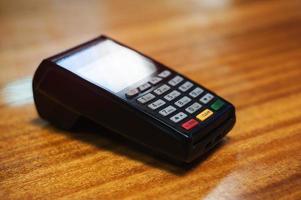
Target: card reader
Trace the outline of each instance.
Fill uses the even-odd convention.
[[[43,60],[34,75],[33,86],[34,101],[39,115],[56,126],[66,129],[71,129],[84,118],[113,131],[147,148],[153,152],[159,153],[181,162],[191,162],[211,149],[231,130],[235,122],[235,110],[233,105],[210,90],[159,62],[129,47],[106,36],[101,36],[92,40],[51,57]]]

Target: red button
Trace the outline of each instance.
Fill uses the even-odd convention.
[[[187,130],[189,130],[196,126],[197,124],[198,126],[198,121],[195,120],[195,119],[191,119],[182,124],[182,127]]]

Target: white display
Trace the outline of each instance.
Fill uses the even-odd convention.
[[[152,61],[131,50],[120,45],[110,40],[105,40],[88,48],[57,61],[57,64],[69,70],[87,80],[110,90],[111,91],[116,93],[141,80],[147,77],[156,71],[156,67]]]

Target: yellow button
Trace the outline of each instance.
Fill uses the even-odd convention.
[[[213,114],[213,112],[211,110],[207,109],[205,109],[205,110],[201,112],[201,113],[196,116],[199,120],[204,121],[205,120]]]

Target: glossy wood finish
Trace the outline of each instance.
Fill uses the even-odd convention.
[[[1,0],[0,5],[0,64],[1,68],[0,79],[0,199],[143,199],[301,199],[301,41],[301,2],[297,0],[254,1],[230,0],[201,0],[179,1],[171,0],[139,1],[118,1],[114,0],[100,1],[35,0],[15,1]],[[125,141],[102,129],[83,128],[73,132],[58,130],[38,117],[32,102],[31,91],[31,77],[41,59],[97,36],[104,33],[142,51],[217,92],[235,104],[237,108],[237,124],[224,143],[211,154],[191,167],[180,167],[142,152]]]

